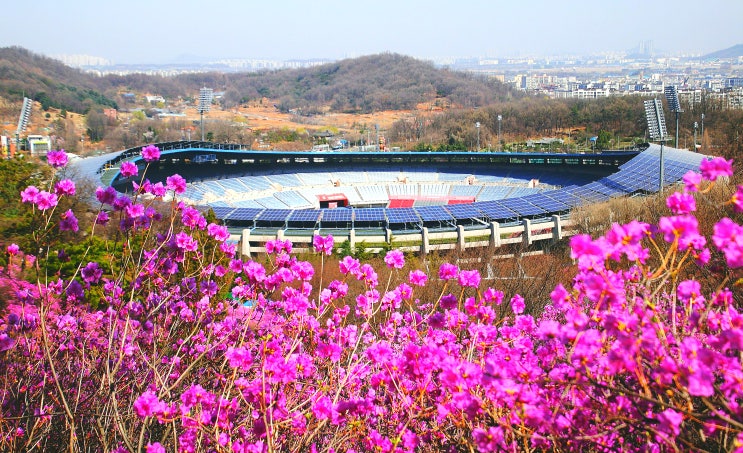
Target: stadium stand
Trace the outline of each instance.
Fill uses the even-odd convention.
[[[350,228],[404,230],[420,228],[448,229],[464,226],[468,228],[487,228],[490,222],[501,222],[506,225],[526,219],[538,220],[552,216],[567,214],[571,208],[616,197],[656,192],[659,188],[658,165],[661,147],[648,144],[647,149],[628,152],[606,152],[594,155],[492,153],[372,153],[356,154],[328,153],[318,157],[318,166],[302,164],[281,168],[286,161],[307,162],[316,157],[309,153],[254,153],[236,145],[223,145],[201,142],[173,142],[161,145],[163,162],[170,162],[174,167],[165,166],[163,172],[176,168],[191,181],[180,198],[194,204],[213,209],[218,218],[235,228]],[[696,153],[664,147],[664,184],[676,184],[686,172],[698,169],[699,162],[706,157]],[[89,160],[83,159],[78,168],[108,179],[120,163],[126,160],[138,162],[140,147]],[[319,209],[318,196],[339,194],[353,206],[392,206],[395,199],[408,207],[399,209],[390,207]],[[182,166],[188,156],[204,154],[204,150],[213,150],[218,160],[238,160],[246,165]],[[131,182],[116,175],[110,181],[118,190]],[[453,197],[472,198],[475,202],[467,204],[447,204]],[[451,164],[442,164],[442,159],[451,159]],[[531,161],[541,163],[533,166],[527,164]],[[158,181],[156,173],[150,180]]]

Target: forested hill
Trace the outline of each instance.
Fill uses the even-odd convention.
[[[419,103],[437,101],[460,107],[480,107],[517,96],[509,87],[495,80],[460,72],[436,68],[433,64],[402,55],[386,53],[344,60],[312,68],[285,70],[255,74],[214,74],[212,79],[205,80],[205,74],[191,74],[178,77],[180,81],[190,81],[193,90],[200,83],[223,88],[225,92],[225,102],[234,104],[261,97],[267,97],[278,101],[278,106],[283,110],[295,109],[309,113],[318,108],[329,107],[332,111],[355,113],[364,113],[382,110],[413,109]]]
[[[43,108],[54,107],[80,113],[85,113],[96,105],[116,107],[116,103],[113,99],[101,93],[101,80],[97,77],[65,65],[57,60],[36,54],[19,47],[0,48],[0,95],[12,101],[20,100],[25,96],[40,102]]]
[[[508,87],[495,80],[460,72],[436,68],[433,64],[396,54],[380,54],[345,60],[310,68],[251,73],[196,73],[170,77],[150,76],[141,74],[99,77],[69,67],[56,60],[35,54],[19,47],[0,48],[0,95],[13,100],[26,96],[38,101],[44,106],[61,108],[84,114],[96,105],[115,106],[124,92],[157,94],[169,99],[196,97],[200,88],[206,86],[225,93],[221,101],[226,108],[266,97],[276,102],[280,109],[309,115],[328,110],[339,112],[366,113],[383,110],[413,109],[419,103],[437,103],[449,106],[469,108],[483,106],[518,96]]]

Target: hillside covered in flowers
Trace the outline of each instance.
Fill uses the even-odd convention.
[[[239,257],[226,229],[197,210],[177,201],[187,181],[175,174],[164,183],[152,183],[133,166],[122,165],[122,174],[140,178],[129,197],[106,187],[95,190],[99,208],[91,215],[76,211],[77,184],[65,176],[66,154],[61,150],[47,155],[55,176],[20,190],[17,203],[30,210],[33,233],[27,244],[4,243],[0,283],[0,451],[213,452],[666,451],[743,451],[743,313],[735,294],[737,270],[743,267],[743,187],[739,187],[724,207],[728,215],[701,226],[695,214],[715,184],[724,184],[732,174],[732,160],[706,159],[667,200],[667,211],[655,225],[643,222],[615,223],[602,236],[575,235],[569,243],[576,270],[569,283],[554,286],[548,301],[532,301],[487,284],[479,271],[448,262],[419,268],[399,250],[389,250],[377,266],[348,255],[330,259],[339,249],[331,236],[315,236],[313,256],[296,256],[289,241],[269,241],[264,255],[251,260]],[[693,278],[696,267],[718,275],[713,284]],[[142,150],[145,161],[158,161],[160,151],[153,145]],[[165,195],[174,196],[166,213],[154,207]],[[67,248],[71,235],[87,239]]]

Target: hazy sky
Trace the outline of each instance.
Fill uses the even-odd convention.
[[[651,41],[655,50],[675,53],[707,53],[743,43],[743,0],[430,0],[426,1],[412,0],[260,0],[14,0],[3,7],[3,20],[0,26],[0,47],[17,45],[45,55],[82,54],[104,57],[116,63],[136,63],[171,62],[184,55],[212,58],[266,58],[275,60],[353,57],[383,52],[392,52],[422,58],[454,56],[546,56],[560,54],[584,55],[604,51],[621,51],[636,48],[641,41]]]

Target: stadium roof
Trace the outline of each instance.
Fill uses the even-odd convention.
[[[266,197],[257,200],[253,207],[229,206],[230,199],[222,200],[217,196],[203,206],[212,208],[216,216],[229,225],[246,227],[301,228],[337,227],[406,229],[425,227],[453,227],[457,225],[481,225],[492,221],[511,222],[563,214],[573,207],[619,196],[658,191],[660,146],[651,144],[644,150],[614,151],[592,154],[433,152],[284,152],[247,150],[244,146],[195,142],[171,142],[159,144],[161,157],[158,167],[150,165],[147,176],[154,181],[174,173],[182,174],[190,181],[201,179],[213,180],[247,173],[267,175],[268,181],[261,186],[269,199],[274,189],[271,177],[285,184],[300,183],[298,177],[279,179],[278,175],[286,175],[303,171],[331,171],[335,169],[354,172],[357,177],[363,172],[388,172],[402,167],[418,172],[434,169],[442,174],[448,172],[466,174],[465,170],[490,168],[511,176],[508,180],[530,174],[539,175],[559,174],[567,177],[577,172],[596,175],[584,184],[566,184],[561,187],[511,198],[441,206],[417,206],[402,208],[377,207],[373,208],[300,209],[282,208],[281,200],[291,200],[290,193],[285,192],[269,207],[260,204]],[[141,158],[141,146],[116,153],[76,160],[71,164],[79,177],[92,176],[103,184],[123,188],[131,182],[122,179],[118,169],[121,162],[128,159],[144,169],[145,162]],[[690,170],[697,170],[704,155],[664,146],[665,185],[676,183]],[[217,163],[198,163],[196,157],[208,153],[217,155]],[[307,188],[295,187],[297,194],[311,200]],[[447,178],[441,177],[442,182],[451,183]]]

